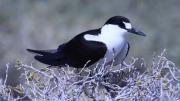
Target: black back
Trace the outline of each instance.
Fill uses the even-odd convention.
[[[87,63],[86,67],[87,66],[91,65],[98,61],[99,59],[103,58],[105,54],[107,49],[105,44],[104,44],[100,42],[92,41],[88,41],[84,39],[84,35],[86,34],[97,35],[100,33],[100,29],[94,29],[96,30],[92,30],[84,32],[78,35],[71,40],[67,43],[63,45],[60,45],[58,49],[58,53],[61,54],[63,53],[64,55],[61,61],[65,61],[66,62],[61,65],[65,64],[69,64],[67,65],[72,66],[78,68],[85,67],[83,66]]]

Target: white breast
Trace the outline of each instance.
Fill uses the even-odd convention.
[[[106,62],[109,62],[113,60],[113,58],[115,58],[119,52],[120,52],[122,48],[124,43],[124,39],[120,38],[115,38],[111,40],[112,41],[106,42],[106,44],[108,49],[106,53],[104,58],[106,58]]]
[[[116,56],[121,50],[124,44],[125,40],[123,36],[126,31],[122,29],[121,30],[118,26],[114,25],[106,25],[104,26],[103,26],[101,30],[101,34],[97,35],[93,35],[87,34],[84,36],[85,39],[91,41],[96,41],[104,43],[107,47],[107,51],[104,58],[106,58],[106,62],[108,62],[112,61],[115,56],[116,58]]]

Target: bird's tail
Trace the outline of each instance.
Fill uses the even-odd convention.
[[[59,66],[63,63],[60,63],[63,61],[59,61],[63,58],[62,57],[57,51],[58,50],[37,50],[27,49],[27,51],[38,54],[34,57],[34,58],[40,62],[45,63],[43,64],[47,64],[53,66]]]
[[[57,52],[57,50],[38,50],[28,49],[26,50],[32,53],[35,53],[39,55],[48,55],[53,54]]]

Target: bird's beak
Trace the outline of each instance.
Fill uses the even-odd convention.
[[[139,35],[144,36],[145,36],[147,35],[142,32],[142,31],[135,29],[137,28],[132,27],[132,28],[127,30],[128,32]]]

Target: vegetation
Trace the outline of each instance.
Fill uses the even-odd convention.
[[[101,67],[96,66],[93,70],[89,70],[88,68],[84,68],[80,71],[78,73],[73,69],[69,67],[59,68],[60,69],[54,68],[50,68],[38,69],[30,65],[26,65],[18,61],[14,67],[10,67],[8,63],[6,66],[6,75],[10,68],[16,68],[23,71],[20,79],[25,82],[20,84],[16,87],[13,87],[6,85],[6,81],[8,78],[8,74],[5,79],[0,81],[0,99],[6,101],[17,101],[22,100],[45,101],[68,101],[66,100],[75,101],[92,101],[90,100],[103,101],[101,100],[110,101],[118,100],[123,101],[132,101],[136,100],[141,101],[176,101],[180,100],[180,71],[173,62],[164,57],[164,51],[161,55],[154,57],[150,68],[147,70],[146,64],[142,61],[138,67],[133,66],[139,58],[132,58],[132,62],[127,65],[124,61],[124,65],[120,65],[115,70],[113,66],[99,66]],[[16,94],[20,95],[15,98],[13,94]],[[87,75],[82,75],[83,72],[86,72]]]

